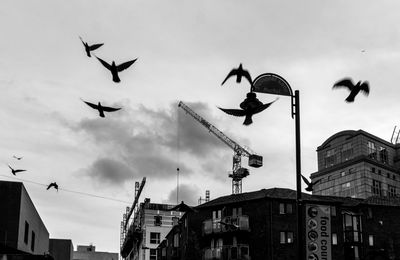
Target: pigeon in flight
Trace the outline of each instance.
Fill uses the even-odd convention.
[[[346,88],[351,91],[350,92],[349,96],[346,98],[346,102],[354,102],[354,100],[356,96],[360,91],[364,94],[368,96],[370,90],[368,81],[364,81],[364,82],[359,81],[355,86],[353,82],[350,78],[344,78],[334,84],[333,89],[340,88]]]
[[[310,182],[305,176],[301,175],[302,178],[305,183],[306,183],[307,187],[306,186],[305,190],[311,192],[313,191],[314,184],[315,185],[322,180],[320,179],[314,182]]]
[[[118,75],[118,72],[120,72],[130,67],[137,59],[132,60],[121,64],[117,66],[113,60],[111,65],[96,56],[96,57],[103,65],[106,68],[111,72],[112,76],[112,80],[117,83],[120,82],[120,79]]]
[[[97,49],[103,45],[103,43],[99,44],[88,45],[88,43],[83,41],[84,40],[80,37],[79,37],[83,44],[85,48],[86,53],[88,57],[91,57],[90,51],[96,50]]]
[[[27,170],[18,169],[14,169],[9,165],[7,166],[10,168],[13,175],[16,176],[16,173],[22,172]]]
[[[252,122],[252,117],[253,115],[261,112],[267,108],[273,103],[277,100],[277,99],[269,103],[264,104],[256,98],[256,94],[253,92],[251,92],[247,94],[247,98],[240,104],[241,109],[230,109],[218,108],[221,110],[226,113],[230,115],[236,116],[238,117],[245,116],[245,121],[242,123],[245,125],[250,125],[253,121]]]
[[[242,77],[245,77],[249,82],[252,87],[252,80],[250,74],[246,69],[245,71],[242,67],[242,65],[241,63],[237,69],[232,69],[224,80],[221,85],[223,85],[230,77],[235,76],[236,76],[236,82],[239,83],[241,82]]]
[[[100,102],[98,102],[98,105],[82,100],[85,103],[92,108],[98,110],[99,112],[99,116],[101,117],[105,117],[104,112],[112,112],[122,109],[120,108],[114,108],[110,107],[102,106]]]
[[[58,184],[55,182],[53,182],[48,185],[46,190],[48,190],[52,187],[54,187],[57,191],[58,193]]]
[[[13,158],[18,159],[16,160],[20,160],[24,157],[18,157],[14,155]]]

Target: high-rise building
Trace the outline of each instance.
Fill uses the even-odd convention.
[[[400,144],[395,144],[384,140],[362,130],[345,130],[337,133],[328,138],[325,142],[317,148],[318,164],[318,171],[311,174],[311,180],[315,183],[313,191],[313,195],[328,195],[344,197],[361,198],[367,198],[371,196],[396,197],[400,194]]]

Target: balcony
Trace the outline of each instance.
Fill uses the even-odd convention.
[[[207,248],[203,250],[203,255],[202,259],[205,260],[249,260],[251,259],[249,255],[249,245],[245,244],[240,244],[236,246],[234,246],[228,245],[219,247],[211,248]]]
[[[245,215],[240,215],[242,216],[228,216],[224,217],[221,219],[210,219],[203,221],[203,234],[207,234],[206,235],[214,233],[232,232],[237,231],[250,231],[249,224],[249,217]]]

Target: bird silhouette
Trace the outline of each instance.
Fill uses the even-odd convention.
[[[20,160],[24,157],[18,157],[14,155],[13,158],[18,159],[16,160]]]
[[[322,180],[320,179],[314,182],[310,182],[305,176],[301,175],[302,178],[305,183],[306,183],[307,187],[304,189],[307,191],[312,192],[314,187],[314,185],[315,185]]]
[[[352,101],[353,103],[356,96],[360,91],[367,96],[368,96],[370,90],[368,81],[364,81],[364,82],[359,81],[355,86],[353,82],[350,78],[345,78],[341,80],[340,80],[334,84],[333,89],[340,88],[346,88],[351,91],[350,92],[349,96],[347,97],[345,101],[351,103]]]
[[[91,56],[90,52],[97,49],[103,45],[104,45],[103,43],[99,44],[88,45],[88,43],[83,41],[84,40],[80,37],[79,37],[83,44],[85,48],[86,53],[88,57],[92,57]]]
[[[252,80],[250,74],[246,69],[245,71],[242,67],[242,64],[240,63],[239,67],[236,69],[232,69],[224,80],[221,84],[222,86],[230,77],[235,76],[236,76],[236,82],[239,83],[241,82],[242,77],[245,77],[249,82],[252,87]]]
[[[48,185],[46,190],[48,190],[52,187],[54,187],[57,191],[58,193],[58,184],[55,182],[53,182]]]
[[[105,117],[104,111],[105,112],[112,112],[122,109],[120,108],[114,108],[110,107],[102,106],[100,102],[98,102],[98,105],[82,100],[85,103],[92,108],[98,110],[99,112],[99,116],[101,117]]]
[[[117,83],[120,82],[120,79],[118,75],[118,72],[120,72],[130,67],[137,59],[131,60],[132,61],[125,62],[117,66],[113,60],[111,65],[106,62],[98,57],[96,55],[96,57],[103,65],[106,68],[111,72],[112,76],[112,80]]]
[[[10,168],[13,175],[16,176],[16,173],[23,172],[27,170],[18,169],[14,169],[9,165],[7,166]]]
[[[269,103],[264,104],[256,98],[256,94],[253,92],[249,92],[251,93],[247,93],[247,97],[240,105],[241,109],[230,109],[218,108],[227,114],[239,117],[245,116],[245,120],[243,123],[244,125],[248,125],[252,124],[252,117],[253,115],[261,112],[267,108],[273,103],[277,100],[277,99]]]

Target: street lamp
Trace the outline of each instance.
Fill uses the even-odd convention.
[[[255,78],[252,84],[252,91],[256,92],[263,93],[287,96],[291,96],[291,116],[295,119],[296,153],[296,187],[297,223],[297,233],[298,235],[297,244],[298,260],[304,259],[303,242],[303,233],[302,217],[303,213],[302,209],[301,186],[301,160],[300,137],[300,102],[299,91],[295,90],[294,96],[292,90],[289,84],[285,79],[280,76],[276,74],[270,73],[265,73],[260,75]]]

